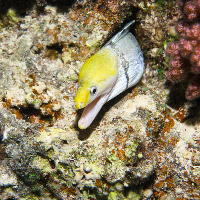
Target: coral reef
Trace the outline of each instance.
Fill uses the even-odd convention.
[[[200,151],[199,143],[200,133],[197,117],[193,112],[192,119],[188,117],[186,104],[178,110],[171,108],[165,103],[169,93],[168,88],[164,87],[166,82],[165,78],[158,80],[158,69],[163,69],[162,77],[168,67],[158,68],[164,66],[164,44],[169,37],[168,28],[174,26],[179,17],[177,4],[174,0],[166,1],[144,0],[138,1],[91,0],[77,1],[72,5],[63,0],[50,1],[38,0],[41,5],[42,15],[36,6],[25,15],[17,15],[15,11],[5,10],[7,15],[0,32],[0,40],[1,44],[0,53],[0,114],[0,139],[4,138],[0,143],[0,199],[6,200],[11,199],[75,199],[88,199],[93,200],[106,199],[110,200],[115,199],[133,200],[146,199],[200,199],[199,165]],[[76,123],[79,114],[73,106],[77,85],[78,73],[83,62],[100,48],[116,31],[114,27],[120,28],[121,22],[130,21],[131,10],[134,14],[131,18],[136,20],[135,35],[140,40],[148,70],[146,74],[146,81],[120,95],[105,105],[90,128],[83,131],[77,128]],[[140,10],[140,14],[130,8],[134,5]],[[23,12],[30,10],[25,6]],[[11,0],[2,2],[7,4]],[[59,9],[63,3],[63,9]],[[67,3],[68,9],[64,9]]]
[[[5,129],[5,121],[3,116],[0,112],[0,142],[3,137],[3,133]]]
[[[9,77],[6,84],[3,79],[2,88],[0,95],[6,104],[11,111],[24,119],[33,122],[41,122],[41,119],[50,119],[53,121],[58,118],[61,108],[64,107],[69,98],[74,94],[76,89],[72,84],[77,78],[77,74],[74,73],[75,64],[78,71],[82,64],[99,46],[105,42],[105,36],[113,29],[116,24],[120,24],[124,18],[132,14],[129,12],[132,8],[133,2],[122,4],[110,1],[104,3],[102,8],[102,2],[92,3],[89,1],[78,1],[74,4],[69,13],[64,15],[58,14],[55,8],[49,6],[45,6],[47,2],[38,0],[37,4],[43,8],[45,14],[40,21],[34,17],[38,15],[37,8],[30,13],[31,18],[26,17],[24,18],[17,17],[16,13],[13,9],[8,9],[6,25],[14,26],[16,30],[12,37],[6,33],[0,36],[2,47],[0,51],[3,57],[0,64],[4,67],[2,74]],[[16,83],[9,74],[9,68],[13,66],[16,81]],[[5,57],[8,51],[11,56],[8,60]],[[28,21],[33,25],[35,30],[31,30],[31,25],[28,25]],[[18,58],[24,63],[18,66]],[[16,46],[16,37],[21,41]],[[94,14],[98,19],[98,21],[93,18]],[[59,85],[59,89],[55,88],[54,85]],[[112,10],[115,6],[117,10]],[[55,66],[59,68],[58,72]],[[62,93],[60,90],[62,87]]]
[[[189,101],[200,97],[200,0],[191,0],[189,1],[183,0],[178,3],[183,16],[182,20],[176,26],[176,30],[180,39],[179,41],[173,42],[169,44],[166,50],[166,54],[171,57],[170,68],[168,74],[168,78],[172,81],[177,82],[190,79],[190,82],[186,90],[186,97]]]

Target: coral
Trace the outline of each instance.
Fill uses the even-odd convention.
[[[36,0],[36,3],[38,7],[45,7],[43,6],[47,5],[47,1],[45,0]]]
[[[69,6],[67,10],[61,9],[57,5],[67,1],[57,1],[48,1],[43,13],[39,15],[38,8],[26,13],[24,17],[20,15],[18,24],[4,25],[0,34],[1,47],[0,52],[0,99],[5,100],[0,102],[0,112],[3,118],[0,122],[3,129],[3,141],[0,141],[0,199],[128,199],[200,199],[199,192],[200,182],[199,157],[200,159],[199,138],[200,128],[197,123],[193,126],[183,123],[189,116],[186,108],[175,111],[164,103],[169,91],[159,83],[164,84],[166,80],[157,80],[157,74],[152,72],[148,77],[149,82],[138,86],[105,105],[98,118],[90,129],[83,131],[77,130],[74,125],[77,115],[73,100],[77,87],[78,72],[83,62],[100,48],[114,33],[114,27],[120,25],[131,13],[127,8],[131,1],[95,0],[76,1],[73,7]],[[155,50],[157,56],[146,58],[151,73],[153,66],[164,62],[164,52],[160,53],[159,46],[166,38],[168,25],[174,24],[179,16],[174,1],[155,1],[160,3],[156,7],[154,1],[138,1],[132,0],[142,11],[140,16],[133,11],[133,18],[141,24],[143,28],[136,36],[141,39],[144,55],[148,55],[143,46],[150,51]],[[196,120],[194,113],[192,113],[192,122]],[[165,6],[160,10],[161,2]],[[45,2],[42,0],[37,0],[37,2]],[[1,4],[0,10],[5,6]],[[199,113],[197,108],[194,112]],[[19,1],[14,1],[20,5]],[[53,2],[56,7],[52,7]],[[141,37],[143,33],[145,37]]]
[[[0,112],[0,141],[3,137],[3,133],[5,128],[5,121],[3,116]]]
[[[166,54],[171,57],[170,68],[168,74],[168,78],[172,81],[177,82],[187,80],[189,74],[192,74],[192,78],[190,79],[190,83],[186,90],[186,97],[189,101],[200,97],[200,81],[199,77],[200,71],[200,1],[198,0],[189,1],[183,0],[178,3],[183,16],[182,21],[176,25],[176,30],[179,36],[179,40],[169,44],[166,51]]]
[[[186,95],[188,99],[196,98],[200,96],[200,80],[199,82],[200,78],[200,75],[196,76],[195,78],[189,85],[186,92]]]
[[[25,80],[26,82],[23,89],[18,89],[17,87],[13,87],[8,90],[7,91],[6,89],[4,94],[3,99],[7,106],[14,113],[20,118],[22,117],[22,118],[26,119],[31,122],[35,122],[39,120],[40,119],[47,117],[57,117],[59,112],[60,111],[62,106],[61,103],[61,98],[58,91],[54,88],[48,87],[47,86],[44,82],[38,81],[36,82],[34,78],[32,75],[28,75],[30,76]]]

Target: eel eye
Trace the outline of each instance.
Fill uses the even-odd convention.
[[[90,89],[90,93],[91,95],[95,95],[97,91],[97,87],[96,86],[92,86],[91,91]]]

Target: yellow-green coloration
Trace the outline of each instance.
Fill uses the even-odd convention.
[[[125,147],[125,155],[128,160],[133,159],[134,159],[135,154],[137,150],[139,144],[137,140],[134,140],[134,141]]]
[[[118,193],[119,192],[110,192],[108,198],[108,200],[114,200],[118,199],[122,199],[125,197],[123,195]]]
[[[17,24],[19,22],[19,18],[17,16],[15,11],[11,9],[9,9],[7,13],[7,15],[10,21],[10,23],[15,24]]]
[[[1,19],[3,20],[0,20],[0,28],[2,28],[8,25],[8,24],[11,25],[16,25],[20,20],[20,19],[17,15],[15,10],[11,9],[8,9],[7,13],[5,14],[7,15],[1,15]]]
[[[143,189],[141,188],[143,187],[138,187],[134,189],[132,190],[134,191],[130,191],[128,194],[126,199],[129,200],[137,200],[141,199]]]
[[[98,90],[99,91],[103,91],[107,89],[106,84],[105,84],[111,77],[116,76],[117,72],[118,59],[117,58],[116,54],[110,49],[104,48],[89,58],[84,64],[81,69],[79,76],[79,83],[80,85],[75,98],[74,100],[76,104],[75,106],[79,109],[84,107],[89,103],[90,103],[92,99],[91,98],[90,91],[92,87],[92,86],[96,86]]]
[[[44,173],[45,172],[52,172],[53,170],[51,166],[50,165],[49,161],[46,159],[42,158],[38,156],[36,157],[35,157],[32,163],[33,165],[34,166],[40,169],[42,169],[40,170]]]
[[[108,200],[124,199],[125,200],[137,200],[141,199],[142,194],[142,190],[139,188],[135,189],[133,191],[129,191],[127,197],[125,198],[123,194],[116,191],[110,192],[108,198]]]

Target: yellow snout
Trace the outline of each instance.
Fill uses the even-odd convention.
[[[75,104],[75,106],[77,109],[81,109],[85,107],[86,105],[90,103],[91,99],[90,98],[90,90],[87,88],[79,87],[79,89],[78,89],[74,100]]]

